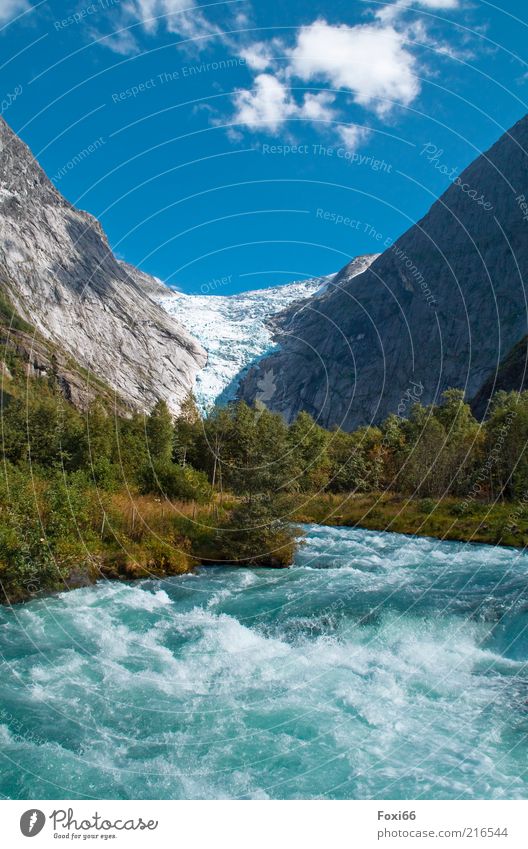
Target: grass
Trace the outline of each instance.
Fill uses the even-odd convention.
[[[528,546],[528,505],[517,502],[498,502],[494,504],[475,501],[467,503],[462,499],[447,497],[439,500],[427,499],[412,499],[402,495],[385,493],[331,495],[327,494],[308,495],[294,506],[293,517],[294,521],[327,525],[360,527],[368,529],[436,537],[441,539],[465,541],[521,547]]]

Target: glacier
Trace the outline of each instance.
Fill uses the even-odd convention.
[[[199,294],[186,294],[174,289],[167,289],[167,294],[153,293],[152,298],[184,327],[207,352],[207,364],[196,374],[194,391],[197,403],[201,410],[205,411],[215,403],[224,404],[235,398],[240,379],[249,366],[274,349],[271,318],[298,301],[300,305],[307,299],[326,290],[335,275],[331,274],[326,276],[308,279],[231,295]]]

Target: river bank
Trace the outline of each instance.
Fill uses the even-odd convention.
[[[380,492],[381,493],[335,495],[329,494],[308,495],[297,506],[293,514],[294,521],[333,526],[347,526],[464,542],[482,543],[523,548],[528,545],[528,504],[523,502],[503,501],[492,503],[449,497],[437,500],[412,498],[399,494]]]
[[[115,492],[102,503],[92,504],[93,516],[87,511],[81,539],[74,541],[60,529],[59,535],[40,536],[31,541],[19,536],[0,563],[0,579],[3,590],[2,603],[13,604],[66,590],[90,586],[100,580],[127,581],[148,578],[165,578],[193,572],[197,567],[213,565],[285,568],[292,563],[295,549],[290,540],[282,549],[268,553],[264,550],[257,562],[231,557],[224,531],[237,500],[226,496],[207,505],[180,501],[168,501],[152,496],[141,496]],[[402,495],[381,493],[335,495],[324,493],[292,496],[287,518],[293,524],[347,527],[456,541],[523,548],[528,545],[528,511],[522,502],[472,503],[450,497],[437,502],[430,499],[410,499]],[[6,536],[0,521],[0,536]]]

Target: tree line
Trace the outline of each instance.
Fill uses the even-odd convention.
[[[200,414],[192,395],[188,395],[175,419],[162,400],[147,414],[115,416],[99,401],[82,414],[63,399],[53,386],[38,381],[23,393],[4,394],[1,415],[3,475],[0,481],[0,573],[19,576],[38,567],[41,575],[54,572],[58,556],[72,567],[86,548],[97,551],[108,536],[114,495],[149,498],[155,503],[176,502],[208,507],[210,517],[206,546],[211,559],[279,565],[291,562],[296,542],[296,531],[290,520],[294,506],[303,495],[391,492],[435,500],[448,495],[460,499],[460,512],[468,509],[473,501],[528,500],[528,393],[496,393],[486,421],[476,421],[460,390],[447,390],[438,405],[413,404],[407,418],[391,414],[381,425],[362,427],[352,432],[323,429],[307,412],[301,412],[290,425],[263,405],[250,406],[241,401]],[[202,539],[186,518],[171,526],[171,539]],[[124,524],[114,516],[113,532]]]

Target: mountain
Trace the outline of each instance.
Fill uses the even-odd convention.
[[[485,418],[489,403],[494,393],[501,391],[511,391],[520,392],[528,390],[528,336],[525,336],[516,344],[502,361],[497,369],[492,372],[471,401],[471,405],[474,415],[479,418]]]
[[[224,403],[234,398],[245,369],[263,355],[273,349],[271,321],[275,315],[295,303],[303,302],[329,284],[333,276],[310,279],[229,296],[215,295],[189,295],[165,288],[152,295],[167,312],[187,327],[207,352],[208,357],[206,367],[198,373],[194,391],[199,405],[203,410],[216,401]]]
[[[99,222],[89,214],[74,207],[57,191],[19,137],[0,118],[0,289],[22,319],[30,323],[41,337],[60,346],[61,351],[109,386],[129,407],[139,410],[149,409],[158,398],[166,400],[172,410],[177,411],[181,401],[193,384],[196,373],[206,363],[206,353],[193,337],[152,299],[160,290],[160,282],[115,257]]]
[[[267,405],[291,420],[301,408],[308,411],[325,426],[339,425],[347,429],[382,420],[391,412],[405,415],[412,386],[419,386],[421,402],[436,402],[447,387],[462,387],[469,398],[475,397],[510,351],[527,333],[527,313],[524,280],[528,272],[528,161],[528,117],[524,118],[467,168],[425,215],[362,273],[351,277],[346,266],[322,295],[315,295],[303,309],[283,316],[275,329],[276,351],[261,360],[242,381],[240,396],[250,401],[257,399],[260,386],[267,386]]]
[[[208,361],[204,369],[197,374],[195,392],[198,404],[204,410],[214,402],[226,403],[236,397],[240,383],[249,368],[274,349],[273,334],[275,325],[286,312],[294,314],[315,296],[324,294],[331,286],[336,275],[323,276],[228,296],[216,295],[186,295],[173,290],[171,294],[167,294],[167,288],[157,295],[153,295],[160,305],[187,327],[208,353]],[[378,255],[370,255],[356,258],[350,265],[354,270],[351,274],[361,272]],[[257,399],[265,401],[265,389],[258,392]]]

